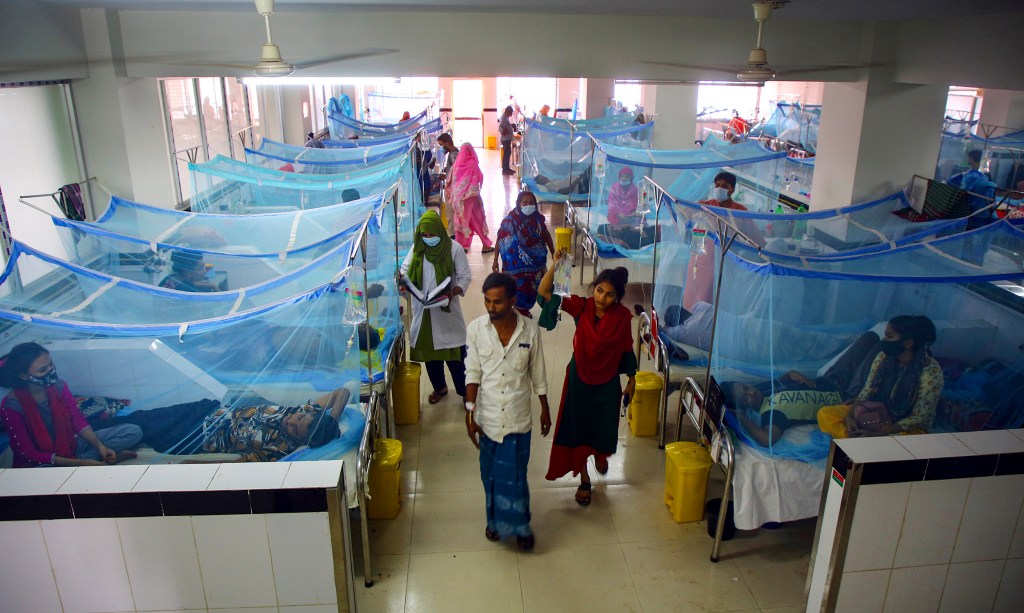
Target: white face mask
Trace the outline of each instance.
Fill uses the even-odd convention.
[[[719,202],[724,202],[730,199],[729,193],[727,189],[721,187],[717,187],[713,189],[712,194],[713,199]]]
[[[619,183],[624,187],[628,187],[631,183],[631,181],[627,179],[620,179]]]
[[[529,216],[536,212],[536,205],[524,205],[520,207],[523,214]]]
[[[434,247],[438,245],[441,241],[441,237],[437,236],[432,237],[421,237],[421,239],[427,247]]]

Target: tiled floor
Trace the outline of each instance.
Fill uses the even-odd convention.
[[[551,445],[535,425],[530,471],[532,525],[538,543],[532,553],[518,553],[513,540],[495,544],[484,539],[484,500],[478,472],[477,452],[466,436],[461,399],[452,393],[435,406],[425,402],[428,385],[423,373],[423,414],[420,424],[398,427],[403,446],[402,507],[397,520],[370,522],[374,587],[366,588],[358,582],[360,612],[598,611],[730,611],[793,612],[800,611],[814,530],[813,519],[769,531],[742,532],[723,546],[720,563],[708,562],[712,541],[707,535],[705,523],[675,524],[663,502],[664,458],[654,437],[634,438],[622,419],[618,451],[611,459],[608,475],[593,474],[593,504],[583,509],[572,500],[578,481],[567,477],[554,482],[543,480]],[[514,205],[517,187],[514,177],[502,177],[497,152],[480,151],[485,174],[484,197],[492,239],[504,214]],[[549,399],[555,412],[571,347],[573,323],[569,318],[543,337],[549,380]],[[491,256],[482,256],[477,240],[468,253],[474,281],[462,305],[468,322],[484,313],[479,284],[490,271]],[[555,228],[561,225],[561,207],[541,206]],[[721,474],[714,469],[711,489],[721,488]],[[626,305],[638,301],[627,295]]]

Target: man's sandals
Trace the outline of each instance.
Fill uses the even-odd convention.
[[[580,483],[575,495],[575,501],[580,505],[585,507],[590,505],[591,501],[591,495],[592,483],[588,482]]]
[[[431,404],[436,404],[444,397],[449,393],[447,387],[439,391],[433,391],[428,397],[428,402]]]

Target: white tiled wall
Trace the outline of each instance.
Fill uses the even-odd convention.
[[[993,611],[1003,613],[1024,611],[1024,475],[1012,475],[860,486],[850,525],[850,536],[844,560],[836,563],[841,572],[835,611],[872,613]],[[1024,452],[1024,440],[1019,430],[949,435],[932,435],[878,439],[867,446],[856,443],[846,453],[857,462],[870,462],[874,453],[882,454],[885,460],[906,459],[892,449],[894,442],[917,459]],[[830,561],[819,554],[832,550],[831,543],[819,542],[810,587],[807,610],[818,612],[824,588],[824,571]],[[834,538],[835,529],[819,528],[822,539]],[[833,494],[842,494],[838,487],[828,489],[827,512]]]
[[[338,610],[328,516],[326,512],[259,515],[85,519],[0,522],[0,551],[18,553],[0,556],[0,611],[78,612],[183,611],[260,611],[295,613],[324,613]],[[326,487],[338,484],[341,462],[291,464],[135,466],[67,469],[7,470],[0,473],[0,494],[32,495],[124,491],[196,491],[224,489],[230,484],[252,484],[252,469],[270,469],[262,486],[285,482],[298,487]],[[293,476],[288,468],[299,467]]]

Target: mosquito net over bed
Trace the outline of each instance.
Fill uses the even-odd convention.
[[[890,398],[893,420],[907,420],[907,429],[937,432],[1011,428],[1024,426],[1024,364],[1018,348],[1024,340],[1024,304],[1019,287],[1024,278],[1024,232],[1003,221],[980,229],[880,252],[846,257],[808,257],[797,263],[764,262],[755,250],[737,241],[725,257],[711,363],[712,371],[733,411],[726,418],[731,427],[746,443],[776,456],[814,462],[826,457],[830,438],[818,428],[817,413],[822,406],[840,405],[860,392],[881,349],[887,322],[900,315],[926,316],[934,323],[938,338],[930,348],[942,372],[941,395],[936,382],[909,387]],[[659,314],[663,333],[678,339],[710,327],[713,308],[703,302],[685,308],[667,303]],[[985,246],[981,265],[971,262],[979,244]],[[706,241],[710,253],[720,247],[714,233]],[[749,389],[733,383],[751,384]]]
[[[224,459],[223,453],[239,453],[247,460],[338,458],[355,448],[365,419],[358,408],[358,350],[352,341],[357,330],[346,291],[348,272],[336,271],[336,280],[254,309],[231,311],[211,318],[190,317],[176,321],[134,325],[87,317],[73,319],[51,314],[27,316],[24,312],[0,308],[0,352],[6,353],[14,346],[28,341],[42,344],[50,353],[59,374],[95,429],[130,422],[143,428],[143,457],[154,463],[165,463],[193,453],[215,453],[214,459]],[[313,421],[338,432],[330,442],[313,450],[306,446],[311,440],[283,433],[281,419],[299,409],[278,410],[272,407],[299,407],[341,388],[348,391],[335,397],[341,410],[337,424],[317,415]],[[245,450],[234,447],[236,430],[264,431],[263,444]],[[207,311],[202,299],[196,296],[196,314]]]
[[[140,245],[148,245],[150,251],[180,247],[202,250],[208,253],[239,255],[281,254],[329,243],[337,236],[365,219],[370,212],[381,208],[385,202],[385,194],[373,194],[356,201],[312,210],[250,215],[208,214],[166,209],[129,201],[115,196],[111,197],[107,210],[94,222],[79,222],[53,217],[52,221],[64,239],[68,259],[91,267],[96,255],[138,251]],[[103,245],[104,239],[109,239],[113,246]]]
[[[649,148],[653,123],[638,124],[633,121],[625,125],[602,126],[579,129],[574,123],[563,120],[550,120],[536,121],[527,119],[522,145],[523,182],[540,200],[558,202],[570,201],[581,202],[588,200],[591,188],[592,174],[591,164],[594,140],[626,147]],[[609,119],[622,120],[617,116]]]
[[[357,148],[330,149],[322,148],[312,148],[286,144],[264,138],[257,150],[245,148],[247,163],[266,168],[309,174],[333,174],[373,165],[403,154],[408,151],[412,135],[405,135],[405,138],[386,143]]]
[[[657,212],[658,184],[674,197],[703,199],[709,196],[716,174],[727,169],[741,178],[733,197],[750,208],[767,208],[779,197],[776,182],[785,153],[768,151],[757,143],[727,144],[712,136],[702,148],[694,150],[660,150],[631,147],[596,141],[593,167],[594,179],[590,181],[589,207],[578,212],[604,257],[627,257],[632,259],[652,261],[656,235],[663,245],[677,243],[679,235],[671,214],[667,211]]]
[[[393,124],[387,123],[367,123],[345,115],[329,108],[327,114],[328,129],[332,140],[343,140],[355,137],[387,135],[404,132],[414,132],[430,121],[425,110],[405,121]]]
[[[412,198],[419,192],[409,187],[417,185],[410,155],[405,155],[391,158],[371,166],[334,174],[308,174],[264,168],[220,156],[209,162],[189,165],[193,188],[191,207],[193,211],[204,213],[261,213],[313,209],[358,199],[366,195],[384,193],[395,184],[401,182],[398,188],[403,200],[411,206],[423,205]]]
[[[753,128],[750,135],[751,138],[763,138],[780,140],[791,146],[797,147],[811,153],[816,152],[821,112],[821,105],[779,102],[771,116],[762,124]]]
[[[936,181],[944,181],[955,174],[967,171],[967,152],[974,150],[982,150],[981,168],[999,188],[1012,189],[1020,189],[1020,184],[1024,179],[1024,130],[1017,130],[999,136],[985,137],[968,132],[943,132],[935,177]]]

